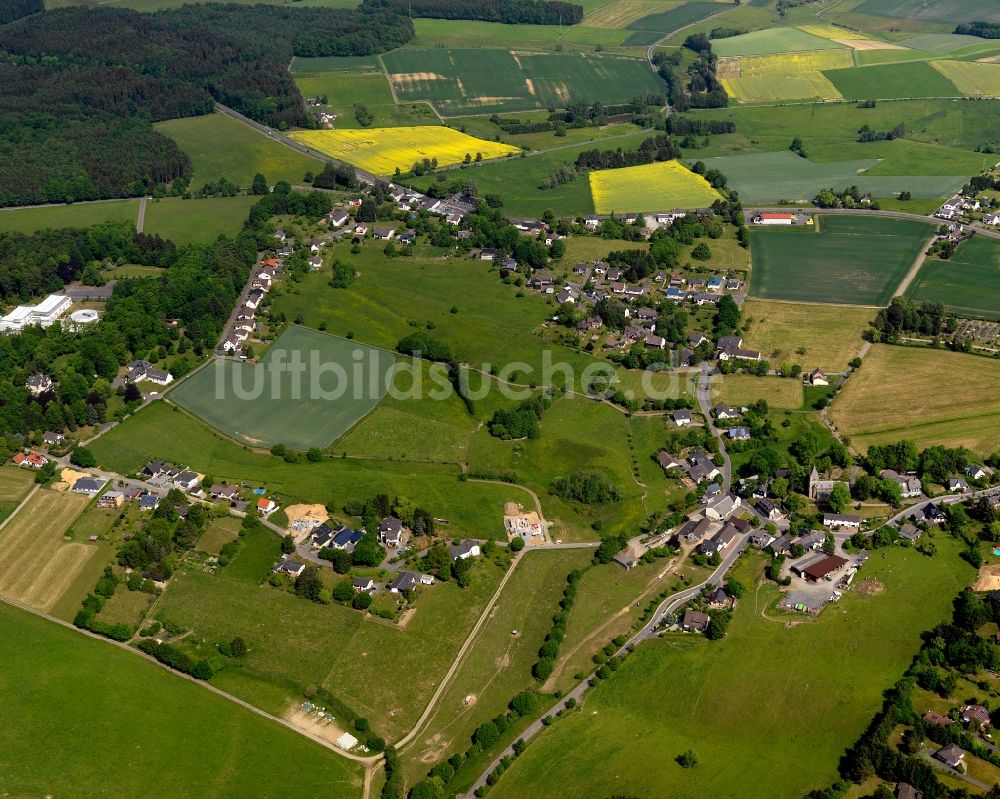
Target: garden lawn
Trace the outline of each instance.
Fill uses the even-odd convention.
[[[242,228],[251,207],[258,201],[258,197],[242,196],[184,200],[175,196],[152,201],[147,204],[144,227],[144,233],[157,234],[180,245],[191,244],[207,244],[215,241],[219,235],[235,236]]]
[[[664,211],[676,208],[708,208],[720,195],[702,176],[695,174],[675,160],[618,169],[600,170],[588,173],[596,211],[603,214],[618,212]]]
[[[0,776],[0,791],[9,796],[85,796],[97,799],[136,796],[169,799],[204,797],[221,799],[251,796],[314,797],[318,791],[333,799],[356,797],[361,793],[361,768],[282,727],[259,717],[139,657],[4,605],[0,605],[0,624],[6,632],[0,643],[0,668],[6,682],[19,688],[5,692],[5,710],[19,721],[0,738],[0,757],[5,765]],[[296,780],[278,786],[273,775],[286,770],[296,774]],[[100,735],[84,733],[94,727],[95,718],[102,720]],[[52,740],[60,740],[58,758],[51,755]]]
[[[441,166],[455,165],[479,156],[483,159],[499,158],[519,152],[518,148],[501,143],[482,140],[444,126],[417,126],[419,127],[373,128],[362,130],[329,130],[301,131],[290,134],[292,138],[312,148],[376,174],[389,175],[396,170],[409,171],[414,164],[426,160],[436,161]]]
[[[895,64],[887,64],[857,68],[828,70],[823,73],[844,97],[851,100],[934,97],[934,98],[960,96],[961,92],[949,80],[927,63],[920,61]]]
[[[783,620],[768,619],[760,612],[776,599],[777,591],[767,584],[741,601],[725,640],[713,643],[698,636],[673,635],[643,643],[618,672],[587,695],[580,710],[554,723],[533,742],[490,792],[499,799],[532,795],[605,796],[627,789],[636,796],[684,796],[693,799],[771,799],[776,796],[798,796],[836,780],[838,758],[866,727],[882,701],[882,692],[899,678],[920,646],[920,632],[950,616],[952,598],[972,576],[972,569],[957,557],[958,546],[949,538],[937,536],[938,556],[929,559],[910,549],[890,549],[864,566],[860,576],[878,579],[887,589],[872,597],[851,591],[814,621],[788,628]],[[780,662],[782,677],[795,691],[775,691],[773,682],[759,677],[770,672]],[[673,759],[690,748],[700,761],[695,769],[682,769]],[[807,755],[788,759],[789,740],[809,740]],[[741,567],[747,582],[756,577],[763,563],[758,557],[753,568]],[[727,712],[715,712],[720,697],[726,697]]]
[[[751,247],[753,266],[750,289],[753,296],[768,299],[875,306],[886,304],[932,235],[934,227],[922,222],[871,217],[819,215],[815,225],[783,230],[752,230]]]
[[[450,519],[449,532],[480,538],[505,537],[502,521],[503,501],[524,501],[524,492],[515,486],[502,486],[459,481],[457,467],[433,464],[329,458],[319,463],[306,462],[291,464],[268,454],[256,454],[239,446],[182,411],[172,410],[168,404],[158,401],[88,445],[102,466],[123,474],[134,473],[154,457],[188,465],[216,481],[239,481],[265,487],[269,496],[276,497],[282,507],[296,501],[326,504],[338,509],[351,499],[366,500],[380,492],[407,497],[439,518]]]
[[[974,239],[964,241],[950,260],[927,259],[906,294],[914,300],[943,302],[948,310],[959,314],[1000,320],[1000,240],[977,235]]]
[[[869,352],[862,367],[847,382],[831,406],[829,416],[841,433],[850,436],[855,447],[863,452],[870,444],[912,440],[921,449],[932,445],[965,446],[982,457],[1000,449],[1000,395],[996,390],[1000,376],[1000,363],[984,357],[942,350],[876,345]]]
[[[191,157],[193,170],[191,177],[192,188],[197,191],[206,183],[215,182],[224,177],[244,189],[249,187],[255,174],[263,173],[271,186],[281,180],[294,184],[301,183],[306,171],[319,172],[324,167],[321,162],[297,152],[252,128],[226,115],[216,113],[204,116],[160,122],[155,125],[157,131],[175,140],[183,151]]]
[[[103,222],[136,222],[140,201],[136,199],[117,200],[43,206],[27,208],[10,208],[0,209],[0,233],[15,232],[30,234],[40,230],[66,228],[82,228]]]
[[[750,330],[744,333],[744,346],[762,351],[764,357],[777,365],[785,363],[799,363],[807,373],[817,368],[827,371],[840,372],[847,370],[849,361],[856,357],[863,343],[862,335],[875,314],[872,310],[861,308],[856,309],[833,305],[828,306],[755,300],[748,300],[743,307],[744,319],[752,320]]]
[[[222,432],[250,445],[268,447],[279,443],[298,450],[327,447],[374,408],[385,394],[387,376],[395,360],[393,354],[358,343],[299,327],[289,327],[272,346],[259,363],[252,364],[220,359],[212,362],[177,385],[170,393],[171,400]],[[297,361],[304,367],[301,372],[277,371]]]

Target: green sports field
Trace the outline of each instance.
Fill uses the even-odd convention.
[[[970,240],[963,242],[950,260],[929,259],[925,262],[909,290],[908,296],[915,300],[942,302],[949,310],[959,314],[1000,320],[1000,240],[978,236]]]
[[[712,50],[720,57],[789,53],[804,51],[847,49],[846,46],[830,39],[817,36],[795,28],[783,27],[749,32],[742,35],[712,41]]]
[[[927,63],[919,61],[896,64],[887,64],[858,68],[827,70],[823,73],[846,99],[854,100],[935,97],[955,97],[963,95],[951,82]]]
[[[589,796],[684,797],[688,799],[770,799],[800,796],[836,780],[839,756],[861,734],[882,702],[882,692],[898,680],[921,645],[920,633],[950,616],[952,598],[975,572],[957,556],[959,547],[953,539],[937,535],[938,556],[929,559],[910,549],[890,548],[864,565],[858,578],[874,578],[886,589],[872,597],[852,590],[813,621],[768,610],[778,593],[771,583],[749,591],[737,608],[725,640],[712,642],[695,635],[672,634],[642,644],[615,675],[600,683],[583,701],[581,708],[540,733],[489,793],[498,799],[517,799],[528,796]],[[745,585],[754,586],[762,568],[761,556],[751,555],[737,566],[736,575]],[[690,748],[700,761],[695,768],[683,769],[673,759]],[[806,742],[790,757],[788,748],[798,741]],[[772,679],[778,663],[780,676]]]
[[[0,626],[4,631],[0,651],[0,667],[6,684],[18,689],[5,691],[4,710],[18,722],[0,738],[0,793],[11,797],[74,796],[107,799],[128,796],[160,798],[273,796],[350,798],[361,795],[361,768],[289,730],[256,715],[137,656],[0,603]],[[279,790],[274,777],[279,772],[295,773],[297,779],[284,781]],[[53,756],[53,740],[58,740],[58,756]]]
[[[85,227],[107,221],[123,222],[127,221],[136,222],[140,200],[134,199],[105,201],[55,205],[27,208],[13,208],[0,210],[0,232],[13,232],[30,233],[48,228]]]
[[[214,361],[178,385],[170,394],[171,400],[226,434],[254,446],[269,446],[280,443],[299,450],[329,445],[378,404],[386,390],[385,378],[395,358],[392,354],[359,343],[292,326],[284,332],[258,364],[245,364],[226,359]],[[302,364],[301,378],[282,367],[297,360]]]
[[[718,169],[727,176],[729,186],[737,190],[743,200],[748,202],[809,201],[824,188],[843,189],[855,184],[862,192],[871,192],[874,197],[889,197],[901,191],[910,191],[913,198],[936,198],[957,191],[968,178],[961,175],[869,175],[868,171],[878,168],[879,162],[873,159],[836,161],[823,163],[801,158],[785,149],[775,152],[756,153],[703,159],[707,167]],[[896,142],[886,142],[889,151]]]
[[[487,49],[401,49],[381,56],[398,100],[402,102],[421,100],[431,101],[444,115],[526,110],[551,106],[564,107],[573,102],[589,102],[615,103],[629,101],[638,94],[650,93],[664,94],[664,85],[644,60],[578,53],[544,53]]]
[[[820,302],[875,306],[886,304],[912,264],[933,233],[933,226],[922,222],[873,217],[820,215],[817,228],[753,229],[751,233],[752,272],[750,291],[753,296],[768,299]]]
[[[300,184],[306,171],[319,172],[323,166],[321,162],[298,152],[225,115],[217,114],[162,122],[155,125],[157,130],[175,140],[184,152],[191,156],[193,169],[191,183],[194,190],[199,190],[205,183],[218,181],[223,176],[246,190],[256,173],[263,173],[271,185],[281,180]]]

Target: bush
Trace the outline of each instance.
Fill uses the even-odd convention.
[[[524,549],[525,545],[524,539],[519,536],[514,538],[510,541],[508,545],[508,549],[512,552],[518,552]]]
[[[74,449],[70,456],[70,462],[74,465],[83,468],[92,468],[98,465],[96,458],[90,450],[82,446]]]
[[[355,592],[351,580],[343,580],[336,585],[333,589],[332,596],[334,600],[341,602],[352,602],[355,597]]]
[[[372,605],[373,599],[371,595],[365,592],[357,592],[353,598],[352,605],[355,609],[362,610],[367,610]]]

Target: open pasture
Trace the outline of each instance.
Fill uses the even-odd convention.
[[[139,657],[5,605],[0,605],[0,624],[5,632],[0,652],[0,673],[18,690],[5,692],[5,710],[17,719],[17,734],[4,735],[0,748],[5,765],[0,780],[0,790],[11,796],[84,796],[101,799],[131,796],[166,799],[192,795],[209,799],[238,799],[251,795],[263,796],[262,786],[272,784],[275,774],[288,769],[298,778],[281,787],[281,796],[302,799],[321,793],[330,799],[351,799],[361,794],[361,768],[305,739]],[[100,735],[66,734],[93,728],[97,719],[102,720]],[[51,756],[53,738],[59,738],[59,757]]]
[[[943,303],[948,310],[957,314],[990,319],[1000,319],[1000,240],[977,235],[974,239],[963,242],[950,260],[928,259],[920,269],[908,292],[909,297],[918,301],[935,301]]]
[[[232,197],[215,197],[186,200],[175,196],[148,202],[144,222],[144,233],[157,234],[180,245],[191,244],[208,244],[214,242],[221,233],[231,237],[238,234],[247,218],[250,208],[260,199],[251,195],[239,195]]]
[[[870,217],[820,215],[815,226],[790,229],[754,229],[751,233],[751,248],[753,267],[750,289],[752,296],[768,299],[874,306],[886,304],[922,249],[928,244],[934,227],[924,222]]]
[[[600,102],[608,104],[629,101],[637,95],[647,93],[664,94],[663,84],[644,60],[617,57],[591,53],[528,52],[496,49],[398,49],[381,57],[399,102],[429,100],[444,115],[526,110],[551,106],[564,107],[573,102]]]
[[[899,43],[914,50],[938,53],[948,53],[973,45],[983,44],[984,40],[978,37],[949,33],[928,33],[903,40]]]
[[[320,71],[294,75],[295,82],[304,98],[326,98],[326,105],[316,106],[316,110],[323,110],[336,115],[335,126],[337,130],[362,128],[355,114],[355,105],[364,105],[373,119],[371,125],[377,128],[422,125],[436,125],[440,123],[432,108],[423,102],[396,104],[385,75],[379,67],[378,71],[356,71],[349,73],[338,71]]]
[[[413,164],[426,159],[436,160],[442,166],[461,164],[466,157],[473,158],[479,152],[485,160],[519,152],[519,148],[497,142],[486,141],[444,126],[373,128],[358,130],[324,130],[295,132],[291,137],[321,152],[377,174],[390,175],[396,170],[409,171]]]
[[[543,44],[551,48],[565,30],[556,25],[510,24],[461,19],[424,19],[413,20],[415,36],[408,46],[414,47],[447,46],[467,47],[479,44],[487,46],[517,46],[536,47]]]
[[[761,351],[773,364],[799,363],[807,373],[817,367],[829,372],[841,372],[847,370],[849,361],[857,356],[863,343],[862,334],[875,314],[874,310],[830,305],[821,305],[755,300],[744,303],[744,319],[751,319],[750,330],[744,333],[744,346]]]
[[[250,445],[267,447],[279,443],[301,450],[329,445],[378,404],[386,390],[385,378],[394,361],[393,355],[366,345],[292,326],[284,332],[257,365],[225,360],[215,361],[180,383],[170,394],[170,399],[222,432]],[[295,375],[281,365],[300,361],[304,370]]]
[[[194,190],[199,190],[205,183],[218,181],[222,176],[244,189],[249,187],[255,174],[263,173],[271,185],[282,179],[293,184],[301,182],[306,171],[321,172],[323,163],[293,150],[224,114],[216,113],[209,115],[161,122],[154,125],[158,131],[175,140],[181,148],[192,160],[191,184]]]
[[[936,97],[954,97],[962,94],[949,80],[923,60],[894,64],[883,64],[860,68],[827,70],[823,73],[846,99],[855,100]]]
[[[89,202],[22,208],[8,208],[0,209],[0,233],[16,232],[29,234],[43,229],[82,228],[107,221],[136,223],[139,206],[139,199],[123,199],[117,200]]]
[[[792,53],[806,51],[836,50],[841,49],[848,52],[845,46],[826,37],[814,34],[809,28],[782,27],[753,31],[740,35],[712,41],[712,50],[721,58],[726,57]]]
[[[892,548],[867,563],[860,574],[882,582],[886,590],[872,597],[852,590],[815,620],[775,618],[769,608],[779,593],[767,583],[749,591],[737,608],[725,640],[712,642],[697,636],[671,635],[642,644],[619,669],[584,698],[582,707],[541,733],[490,792],[499,799],[529,796],[608,796],[628,787],[629,795],[699,799],[766,799],[801,795],[836,780],[838,759],[863,731],[882,702],[882,693],[898,679],[921,645],[920,632],[950,616],[952,596],[972,578],[973,570],[957,558],[958,544],[943,535],[935,539],[941,556],[932,560],[907,549]],[[738,565],[735,576],[748,586],[755,586],[763,560],[754,554]],[[782,663],[782,679],[796,687],[791,696],[758,677],[777,663]],[[810,740],[807,756],[787,758],[789,740]],[[681,768],[673,759],[690,748],[700,760],[696,769]],[[711,708],[720,696],[728,698],[728,712],[713,714]],[[821,729],[816,726],[817,713],[825,719]]]
[[[848,435],[861,451],[873,443],[893,442],[904,439],[914,440],[919,448],[940,444],[954,447],[962,445],[983,456],[1000,449],[1000,394],[995,390],[1000,381],[1000,363],[983,357],[944,350],[877,345],[866,356],[863,366],[847,382],[829,409],[830,417],[842,433]]]
[[[994,0],[934,0],[930,3],[925,0],[866,0],[852,10],[856,13],[894,19],[903,19],[921,22],[938,22],[951,25],[976,21],[985,21],[1000,22],[1000,9]]]
[[[964,94],[968,96],[991,97],[1000,97],[1000,63],[985,63],[951,60],[932,61],[930,65],[952,83]]]
[[[785,378],[770,376],[759,377],[753,375],[736,374],[732,375],[719,375],[713,386],[713,398],[717,397],[719,401],[739,407],[763,398],[771,408],[793,410],[801,408],[803,403],[803,385],[799,379]]]
[[[40,490],[0,528],[0,594],[41,610],[50,611],[92,558],[102,556],[98,548],[85,543],[64,541],[64,534],[89,501],[82,495]]]
[[[595,207],[598,213],[655,211],[677,208],[701,208],[710,206],[720,196],[703,177],[692,172],[676,160],[619,169],[599,170],[588,174]]]
[[[290,72],[295,75],[323,72],[354,71],[366,71],[379,69],[377,58],[373,56],[328,56],[326,57],[293,57],[290,67]]]

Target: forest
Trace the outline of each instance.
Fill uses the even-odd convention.
[[[364,0],[361,10],[390,9],[402,14],[411,14],[415,17],[485,21],[509,24],[573,25],[583,20],[584,11],[581,5],[555,0],[491,0],[479,3],[470,3],[465,0]]]
[[[147,14],[119,8],[64,8],[26,17],[0,28],[0,77],[6,89],[0,97],[0,205],[20,205],[142,195],[159,185],[190,174],[190,161],[171,140],[153,131],[151,122],[210,113],[217,101],[267,125],[280,128],[309,125],[302,98],[286,68],[292,56],[367,55],[400,46],[414,35],[410,18],[385,9],[369,11],[198,4]]]
[[[6,24],[26,16],[44,11],[44,5],[43,0],[5,0],[4,4],[0,4],[0,25]]]

